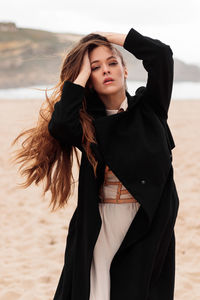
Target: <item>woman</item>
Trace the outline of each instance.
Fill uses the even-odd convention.
[[[25,132],[29,135],[17,157],[24,161],[22,174],[29,176],[25,186],[46,178],[44,193],[49,189],[52,194],[51,204],[61,207],[65,205],[71,192],[73,149],[78,160],[77,147],[81,152],[77,206],[70,221],[66,244],[64,264],[55,295],[53,300],[80,300],[105,300],[132,299],[147,300],[174,299],[175,261],[175,242],[174,227],[178,211],[179,201],[173,177],[172,150],[175,146],[167,121],[173,82],[173,54],[170,47],[158,40],[143,35],[132,28],[127,34],[96,32],[83,37],[66,56],[61,70],[60,81],[50,99],[47,97],[48,108],[41,110],[37,127]],[[142,61],[144,67],[148,73],[147,85],[137,89],[133,97],[127,92],[126,81],[128,73],[122,54],[111,44],[118,44]],[[32,165],[24,166],[31,161]]]

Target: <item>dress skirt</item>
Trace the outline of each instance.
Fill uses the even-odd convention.
[[[103,203],[99,202],[99,209],[102,220],[102,225],[94,248],[93,255],[90,272],[90,295],[89,300],[110,300],[110,268],[111,262],[115,254],[120,247],[121,243],[125,236],[127,231],[133,220],[141,204],[137,202],[116,204],[114,203]]]

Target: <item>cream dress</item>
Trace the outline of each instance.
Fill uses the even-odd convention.
[[[110,300],[110,264],[122,241],[140,206],[139,202],[123,203],[107,203],[99,202],[99,210],[101,217],[102,221],[102,225],[95,245],[93,253],[93,257],[91,265],[90,276],[90,295],[89,300]],[[112,198],[116,198],[117,189],[117,185],[103,186],[102,196],[101,194],[100,197]],[[120,108],[127,109],[127,98],[121,103]],[[118,112],[118,110],[110,110],[106,109],[108,115],[113,114]],[[117,177],[113,173],[112,179],[110,180],[119,181]],[[127,194],[122,194],[119,199],[127,198]],[[125,188],[122,184],[122,189],[126,189]]]

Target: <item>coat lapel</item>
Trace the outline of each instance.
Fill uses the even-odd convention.
[[[105,117],[107,117],[106,108],[104,104],[100,99],[97,93],[93,92],[86,98],[87,104],[87,110],[88,112],[94,119],[93,123],[100,118]],[[145,87],[141,87],[137,89],[136,94],[135,96],[131,96],[126,90],[127,103],[128,103],[127,111],[128,111],[134,108],[134,106],[138,103],[141,89]],[[99,148],[98,144],[92,143],[91,144],[91,148],[94,154],[95,155],[99,162],[99,169],[101,165],[102,169],[104,172],[105,164],[103,157]]]

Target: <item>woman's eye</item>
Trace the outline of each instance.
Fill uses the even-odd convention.
[[[91,69],[93,70],[92,71],[97,69],[98,68],[100,67],[95,67]]]
[[[115,65],[119,62],[113,62],[108,65]],[[92,68],[92,72],[93,71],[99,68],[99,66]]]

